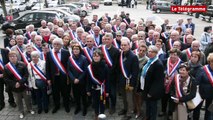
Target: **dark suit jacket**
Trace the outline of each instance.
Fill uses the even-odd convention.
[[[188,26],[188,24],[185,24],[186,28],[191,28],[192,32],[192,35],[194,35],[195,25],[196,24],[192,23]]]
[[[132,51],[128,51],[125,56],[126,56],[126,62],[125,60],[124,65],[126,69],[131,76],[130,82],[130,86],[134,87],[135,89],[136,85],[137,77],[139,73],[139,62],[137,57]],[[121,75],[120,84],[121,86],[125,86],[126,84],[126,80],[122,73],[119,75]],[[123,56],[124,58],[124,55]]]
[[[9,51],[8,49],[0,48],[1,53],[2,57],[3,64],[6,65],[9,61],[8,55]],[[0,71],[0,74],[2,74],[2,71]]]
[[[47,52],[46,59],[46,72],[47,80],[51,80],[52,82],[53,83],[54,83],[54,79],[56,72],[56,66],[51,56],[50,52]],[[70,54],[69,51],[62,49],[61,50],[61,62],[66,70],[67,70],[67,65],[69,58]],[[65,75],[64,75],[59,69],[60,73],[61,80],[67,80],[67,76]]]
[[[164,24],[161,25],[162,29],[162,32],[165,32],[166,30],[166,25]]]
[[[164,92],[164,67],[161,61],[159,59],[153,63],[149,68],[147,71],[145,78],[144,93],[145,94],[143,94],[146,99],[151,100],[157,100],[161,98],[163,96]],[[147,94],[151,95],[151,97],[149,98],[147,98]]]

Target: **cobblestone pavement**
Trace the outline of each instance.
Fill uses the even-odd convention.
[[[53,114],[51,112],[53,108],[52,102],[50,100],[49,113],[47,113],[47,114],[43,112],[42,114],[37,114],[32,115],[28,113],[26,115],[23,120],[93,120],[94,118],[94,113],[92,107],[91,109],[91,105],[88,109],[88,112],[86,116],[84,117],[82,116],[82,112],[78,113],[80,114],[74,115],[75,106],[71,105],[71,109],[70,113],[66,113],[63,107],[60,108],[60,109],[57,113]],[[0,112],[0,120],[17,120],[19,119],[19,115],[18,108],[13,108],[10,106],[9,105],[7,101],[7,94],[5,94],[6,98],[5,102],[6,104],[5,108],[1,111]],[[109,111],[108,108],[105,112],[105,113],[107,116],[107,120],[122,120],[120,119],[124,116],[118,116],[118,110],[119,112],[122,108],[122,102],[120,97],[118,97],[116,109],[116,113],[112,115],[109,115]],[[201,118],[199,119],[203,120],[204,116],[204,111],[201,110]],[[166,117],[158,117],[157,120],[166,120]],[[34,110],[37,111],[37,106],[33,106]],[[158,108],[160,109],[160,102],[159,100]],[[131,120],[133,120],[135,119],[134,116],[133,117]],[[142,109],[146,108],[143,105]],[[160,110],[158,110],[159,113]],[[62,104],[60,105],[62,106]]]

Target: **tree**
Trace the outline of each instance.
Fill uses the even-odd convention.
[[[5,4],[5,0],[0,0],[1,5],[3,10],[4,16],[7,16],[7,13]]]

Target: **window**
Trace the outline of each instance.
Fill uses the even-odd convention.
[[[31,13],[27,14],[21,18],[19,19],[22,21],[33,21],[33,17],[34,13]]]

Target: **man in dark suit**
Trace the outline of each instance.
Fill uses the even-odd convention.
[[[118,72],[119,66],[118,62],[119,58],[119,50],[112,45],[113,37],[114,36],[110,33],[106,33],[104,37],[105,37],[105,47],[103,44],[101,48],[103,54],[104,54],[105,61],[107,64],[109,68],[109,85],[110,89],[109,96],[111,101],[110,104],[111,102],[110,109],[110,114],[113,114],[115,112],[116,102],[117,82],[118,75],[117,77],[118,73],[119,74]],[[113,64],[109,64],[109,61],[113,62],[111,63]],[[105,52],[104,53],[104,48],[107,51]],[[106,56],[108,56],[109,59],[108,60]],[[109,54],[106,53],[108,52]]]
[[[161,25],[162,29],[161,33],[162,31],[162,33],[166,31],[166,27],[169,23],[169,20],[167,19],[165,19],[163,24]]]
[[[58,38],[57,38],[53,40],[53,49],[48,52],[47,51],[46,64],[46,74],[48,82],[48,84],[52,84],[53,95],[53,99],[55,107],[52,112],[52,113],[56,113],[59,110],[60,106],[60,96],[61,94],[63,98],[63,102],[65,109],[66,113],[70,112],[69,103],[69,95],[68,88],[69,82],[67,78],[67,63],[69,59],[70,54],[69,51],[62,49],[63,42],[62,39]]]
[[[8,56],[9,50],[2,48],[0,48],[0,59],[1,63],[0,63],[2,67],[0,67],[0,111],[5,107],[4,96],[4,87],[5,83],[3,79],[3,72],[4,68],[1,68],[9,62],[9,60]],[[9,101],[10,106],[15,107],[16,107],[16,103],[14,102],[14,98],[11,90],[8,86],[7,84],[6,87],[9,98],[8,103]]]
[[[148,51],[148,55],[149,59],[143,68],[143,70],[140,78],[141,88],[143,91],[143,98],[145,98],[146,102],[146,118],[149,120],[156,120],[157,114],[157,100],[158,100],[163,96],[164,92],[164,67],[162,63],[158,58],[157,56],[158,52],[158,48],[156,46],[150,45]]]
[[[192,23],[192,18],[187,18],[187,24],[185,24],[186,29],[187,28],[191,28],[192,32],[192,35],[194,35],[195,25],[196,24]]]
[[[121,51],[119,60],[121,73],[120,76],[119,86],[121,90],[122,100],[123,98],[124,109],[119,112],[118,115],[125,115],[124,118],[126,120],[127,120],[131,119],[133,107],[133,90],[135,89],[136,85],[137,75],[138,77],[139,71],[139,62],[137,57],[130,49],[130,40],[126,37],[122,37],[121,42]]]
[[[100,27],[96,26],[93,28],[94,33],[94,37],[95,41],[96,42],[98,46],[102,44],[102,35],[98,33],[100,33]]]

